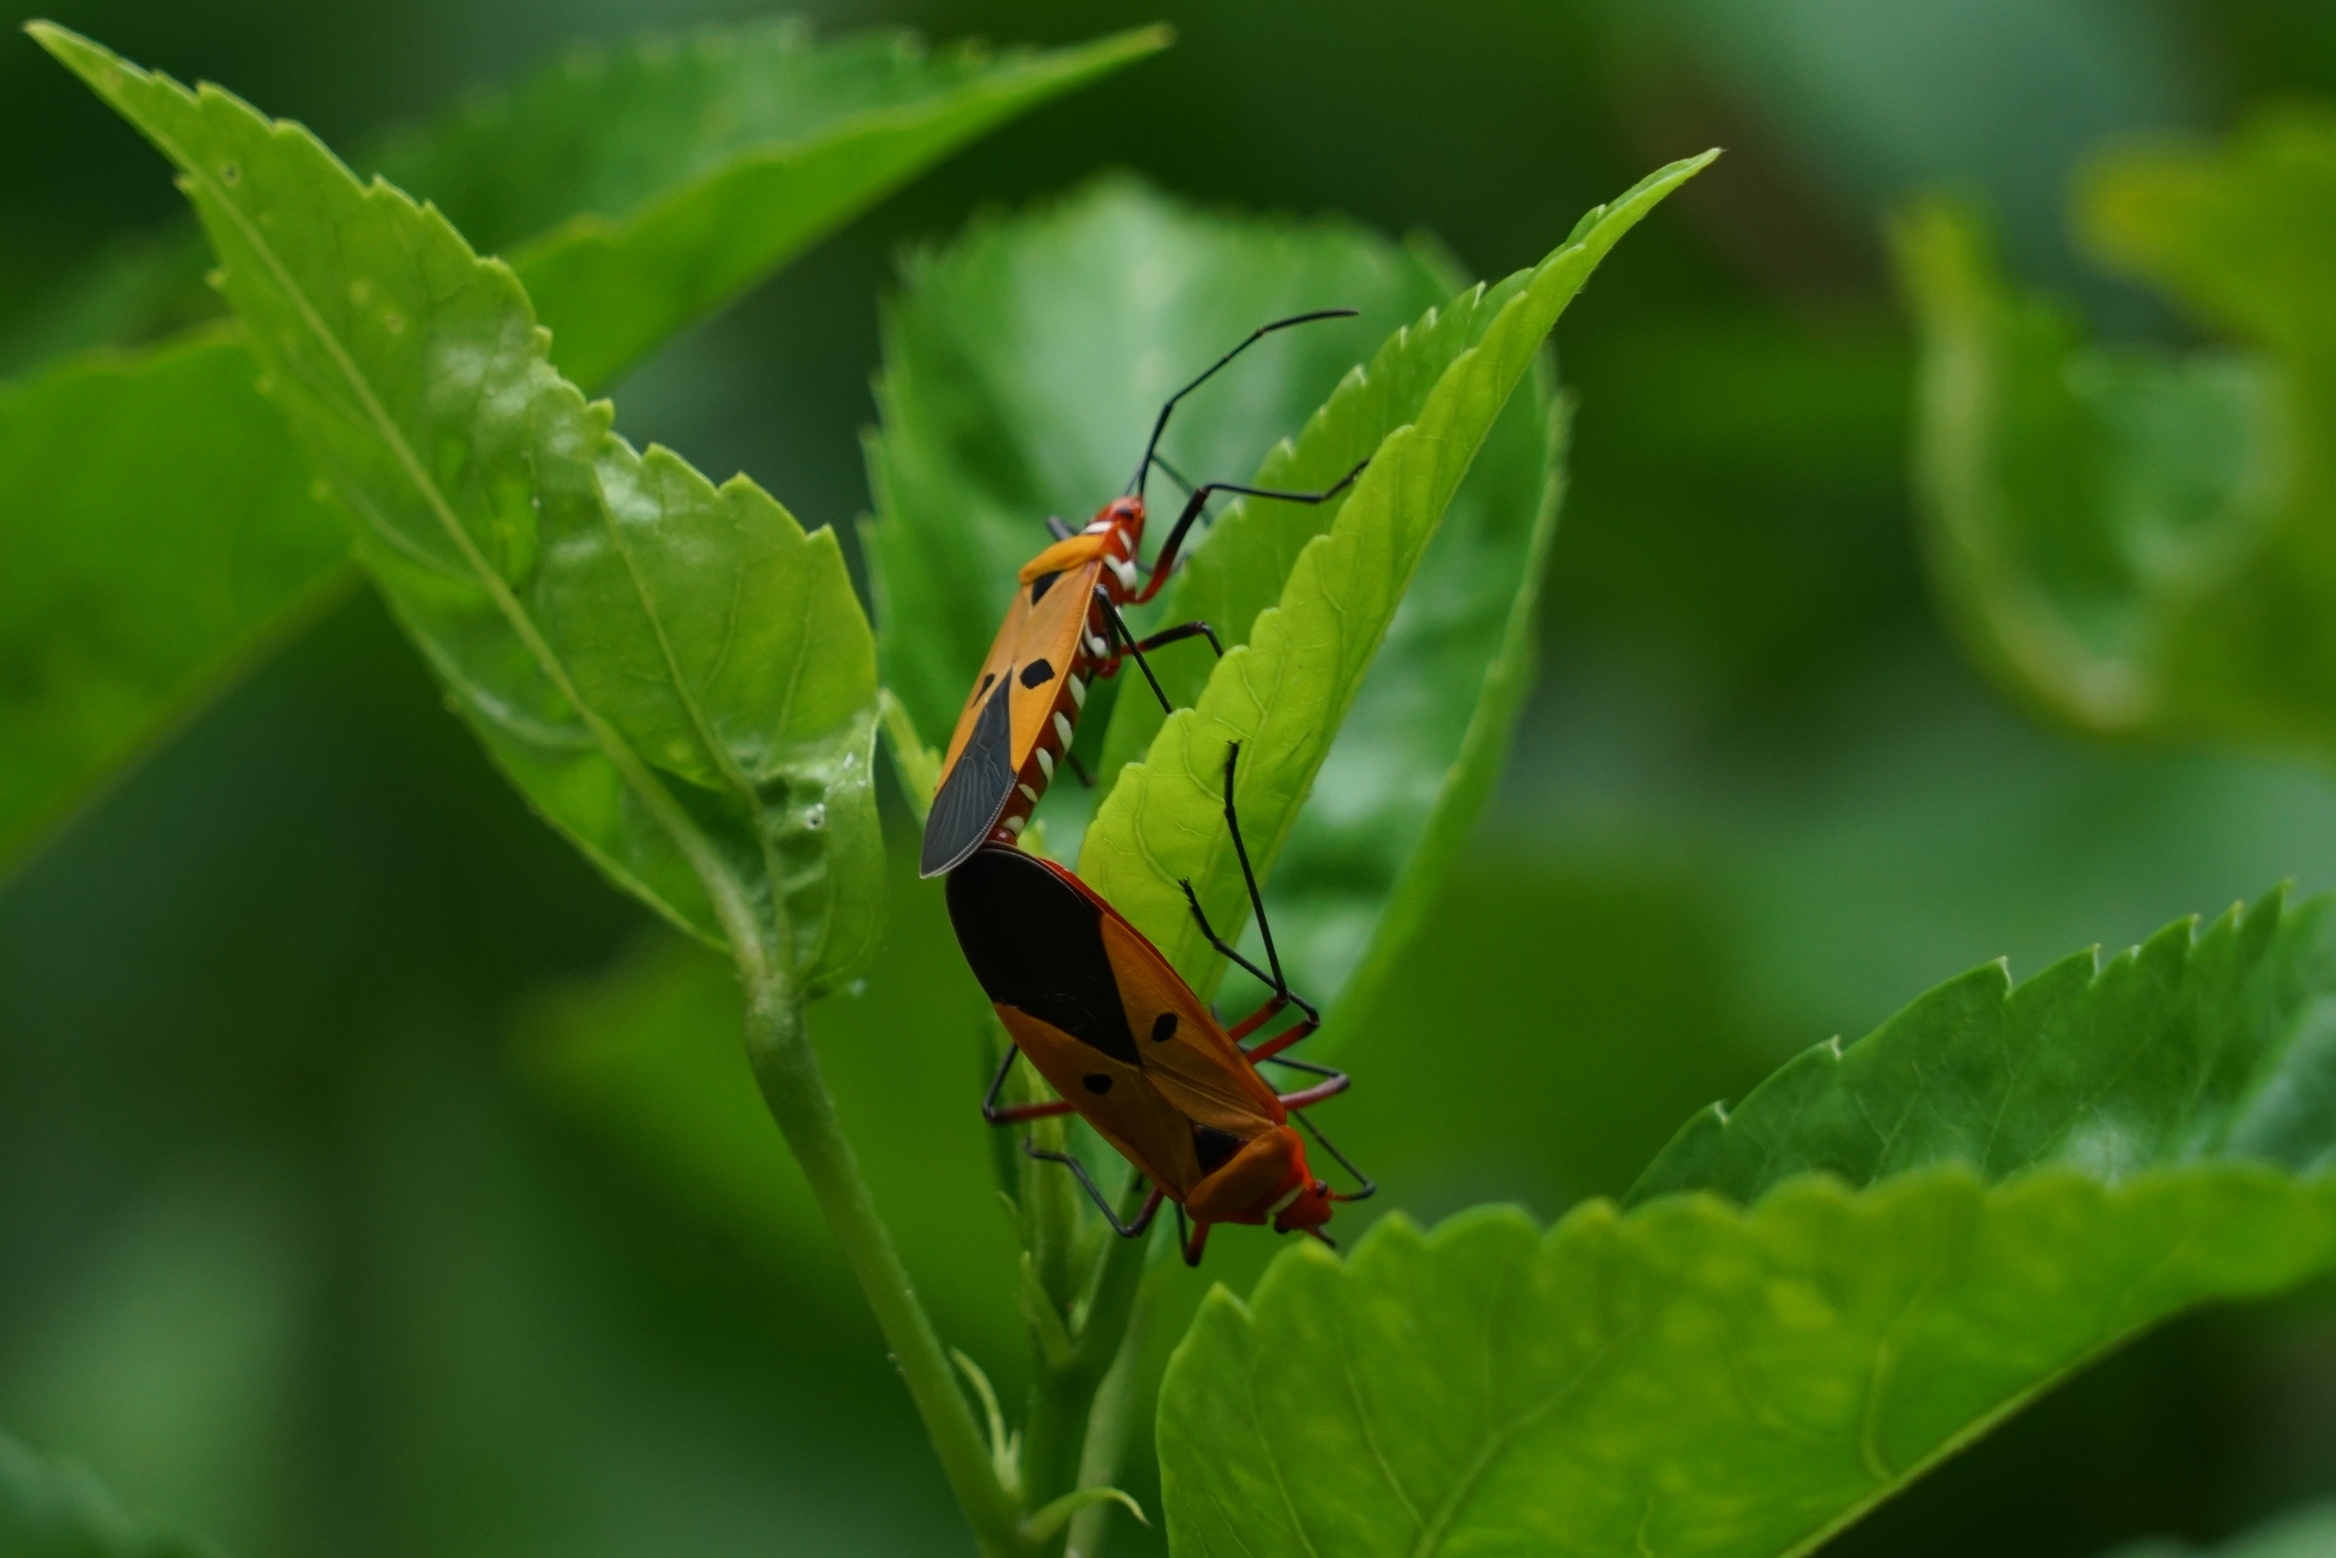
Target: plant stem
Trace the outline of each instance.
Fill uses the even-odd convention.
[[[1127,1238],[1108,1238],[1080,1307],[1072,1356],[1054,1367],[1041,1355],[1033,1386],[1022,1457],[1024,1497],[1033,1509],[1081,1486],[1096,1396],[1121,1353],[1145,1267],[1149,1237]],[[1120,1208],[1123,1222],[1139,1211],[1148,1187],[1139,1179],[1133,1180]]]
[[[1097,1393],[1089,1416],[1078,1479],[1080,1486],[1115,1485],[1129,1432],[1138,1417],[1141,1357],[1150,1310],[1139,1290],[1119,1352]],[[1075,1514],[1067,1530],[1064,1558],[1095,1558],[1101,1550],[1114,1505],[1099,1502]]]
[[[765,1101],[803,1170],[873,1311],[982,1552],[992,1558],[1020,1558],[1030,1550],[1020,1534],[1020,1512],[999,1482],[980,1430],[857,1167],[810,1045],[802,1004],[789,982],[766,965],[762,970],[741,966],[747,995],[746,1046]]]

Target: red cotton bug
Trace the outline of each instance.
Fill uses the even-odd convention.
[[[1155,1187],[1133,1221],[1123,1224],[1078,1158],[1023,1142],[1026,1154],[1066,1165],[1123,1238],[1145,1233],[1164,1198],[1176,1204],[1185,1262],[1199,1264],[1211,1225],[1227,1221],[1320,1237],[1336,1202],[1365,1199],[1376,1189],[1302,1112],[1349,1087],[1347,1075],[1281,1054],[1316,1029],[1320,1016],[1285,980],[1233,806],[1237,742],[1226,757],[1224,811],[1270,965],[1263,971],[1215,934],[1188,881],[1182,885],[1199,928],[1217,950],[1272,988],[1267,1002],[1228,1031],[1152,943],[1078,877],[1052,862],[997,841],[982,844],[947,880],[947,903],[961,947],[1013,1040],[982,1102],[983,1117],[996,1126],[1076,1111]],[[1026,1054],[1059,1096],[1056,1100],[1001,1107],[997,1100],[1017,1054]],[[1338,1194],[1312,1173],[1294,1117],[1360,1185],[1358,1192]],[[1322,1079],[1301,1090],[1280,1095],[1256,1069],[1269,1061]],[[1245,1050],[1240,1045],[1292,1006],[1302,1015],[1285,1030]]]
[[[1168,700],[1144,653],[1198,635],[1223,652],[1209,624],[1192,620],[1135,640],[1119,608],[1151,601],[1171,573],[1185,539],[1211,497],[1221,492],[1309,504],[1326,502],[1354,482],[1362,464],[1320,493],[1276,491],[1222,481],[1191,486],[1156,450],[1176,404],[1267,334],[1307,322],[1355,315],[1354,309],[1332,309],[1277,320],[1257,330],[1164,402],[1128,492],[1107,504],[1076,534],[1050,518],[1057,540],[1021,568],[1017,592],[966,703],[944,756],[923,839],[919,872],[926,879],[955,869],[987,840],[1013,844],[1071,746],[1089,682],[1117,673],[1123,657],[1132,654],[1165,709]],[[1188,491],[1187,503],[1147,571],[1137,561],[1147,516],[1145,488],[1155,466]]]

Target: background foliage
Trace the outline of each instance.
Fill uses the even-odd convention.
[[[2079,744],[2022,720],[1966,669],[1923,597],[1905,468],[1913,374],[1880,233],[1894,196],[1944,183],[1985,198],[2011,274],[2055,290],[2094,333],[2188,349],[2200,324],[2086,266],[2065,235],[2069,175],[2105,136],[2237,125],[2269,94],[2336,92],[2336,33],[2313,6],[1752,4],[1413,6],[1178,6],[1175,51],[1033,116],[922,181],[616,383],[628,437],[666,442],[709,473],[743,468],[814,526],[874,508],[857,448],[896,249],[1120,164],[1194,200],[1433,232],[1467,274],[1499,276],[1548,252],[1579,212],[1666,158],[1724,141],[1732,156],[1646,225],[1567,317],[1559,356],[1578,407],[1570,494],[1547,576],[1545,673],[1501,789],[1397,978],[1342,1052],[1362,1079],[1339,1133],[1421,1221],[1492,1198],[1553,1218],[1587,1193],[1621,1193],[1688,1115],[1829,1034],[1868,1031],[1917,991],[2001,953],[2023,974],[2094,940],[2118,946],[2291,876],[2317,890],[2336,815],[2321,772],[2270,758]],[[931,1551],[955,1525],[918,1434],[766,1128],[740,1174],[674,1159],[557,1036],[631,965],[697,976],[488,772],[370,596],[316,602],[321,621],[16,872],[0,900],[0,1423],[95,1468],[128,1505],[245,1553],[641,1553],[685,1537],[697,1551]],[[2311,1298],[2184,1321],[2133,1348],[1842,1539],[1840,1551],[2079,1554],[2146,1537],[2216,1543],[2336,1478],[2331,1336]],[[101,0],[48,12],[186,80],[209,75],[351,147],[518,73],[569,42],[726,15],[706,5],[308,7]],[[818,1035],[888,1210],[946,1287],[996,1294],[1004,1233],[930,1185],[979,1175],[969,1018],[936,920],[902,907],[867,1000],[823,1005]],[[0,313],[19,383],[46,346],[27,335],[92,263],[135,269],[180,232],[177,202],[148,150],[22,38],[0,48]],[[911,0],[821,9],[822,30],[875,22],[1047,43],[1156,19],[1136,9]],[[1265,1242],[1223,1239],[1208,1274],[1246,1289]],[[733,1216],[717,1200],[745,1182],[765,1204]]]

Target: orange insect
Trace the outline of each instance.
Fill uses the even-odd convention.
[[[1184,1259],[1197,1266],[1213,1224],[1261,1224],[1320,1237],[1336,1202],[1364,1199],[1376,1190],[1301,1111],[1348,1088],[1346,1075],[1281,1054],[1316,1029],[1320,1015],[1287,987],[1237,821],[1232,797],[1238,744],[1227,753],[1224,810],[1261,930],[1270,970],[1261,970],[1216,935],[1187,882],[1184,890],[1203,933],[1219,951],[1272,987],[1268,1001],[1228,1031],[1150,941],[1071,871],[997,841],[983,844],[948,878],[947,903],[961,947],[1013,1040],[982,1102],[984,1119],[1001,1125],[1076,1111],[1154,1186],[1138,1216],[1123,1225],[1079,1159],[1024,1143],[1026,1153],[1068,1166],[1120,1236],[1146,1232],[1163,1199],[1176,1203]],[[1017,1053],[1026,1054],[1059,1096],[1056,1100],[1001,1107],[997,1099]],[[1342,1195],[1313,1175],[1293,1117],[1360,1183],[1360,1191]],[[1256,1068],[1270,1061],[1323,1079],[1297,1092],[1279,1095]],[[1293,1005],[1301,1020],[1248,1050],[1240,1044]]]
[[[1362,465],[1322,492],[1284,492],[1219,481],[1191,487],[1156,450],[1176,404],[1263,336],[1301,323],[1355,315],[1356,309],[1333,309],[1295,316],[1262,326],[1163,404],[1128,493],[1104,506],[1084,529],[1075,533],[1050,518],[1058,540],[1020,568],[1019,587],[946,749],[923,839],[920,874],[928,878],[959,867],[986,839],[1012,845],[1071,746],[1090,682],[1116,673],[1124,657],[1132,654],[1165,709],[1168,701],[1144,653],[1198,635],[1223,652],[1210,625],[1193,620],[1135,639],[1119,608],[1151,601],[1169,576],[1188,533],[1213,495],[1225,492],[1309,504],[1325,502],[1352,484]],[[1136,562],[1147,517],[1145,485],[1155,466],[1189,491],[1187,503],[1148,570]]]

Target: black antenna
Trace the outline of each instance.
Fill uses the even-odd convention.
[[[1180,400],[1196,389],[1250,346],[1271,333],[1304,323],[1333,318],[1354,317],[1361,311],[1351,308],[1338,308],[1312,312],[1277,320],[1260,327],[1194,379],[1169,397],[1159,412],[1142,460],[1127,490],[1141,496],[1154,460],[1155,452],[1172,412]]]

